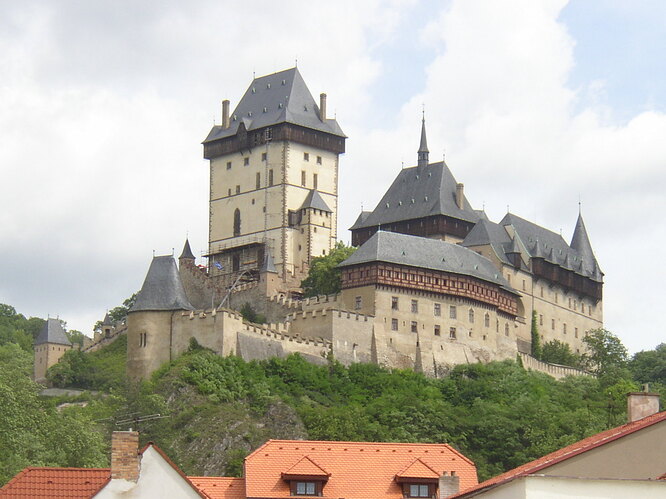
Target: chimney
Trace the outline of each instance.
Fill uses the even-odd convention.
[[[460,210],[464,209],[464,184],[460,183],[459,182],[456,186],[456,204]]]
[[[451,471],[451,475],[447,475],[445,471],[439,478],[439,499],[443,499],[455,495],[459,492],[459,477],[455,473],[455,471]]]
[[[633,422],[659,412],[659,394],[655,393],[649,393],[649,389],[647,384],[644,384],[644,392],[633,392],[627,394],[627,412],[628,422]]]
[[[111,470],[111,479],[123,479],[128,481],[137,482],[139,477],[140,459],[138,451],[139,439],[139,433],[134,431],[117,431],[112,433]]]
[[[228,99],[224,99],[222,103],[222,126],[225,130],[226,129],[230,127],[229,112],[229,108],[230,102]]]
[[[320,96],[320,104],[319,108],[320,112],[320,118],[323,123],[327,118],[326,117],[326,101],[327,97],[326,93],[321,93]]]

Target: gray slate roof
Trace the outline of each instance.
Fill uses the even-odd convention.
[[[420,167],[414,167],[402,169],[375,209],[359,225],[359,219],[354,225],[354,229],[381,225],[436,215],[444,215],[471,222],[479,221],[479,216],[466,199],[464,201],[464,209],[459,209],[455,201],[457,183],[445,162],[439,162]]]
[[[571,243],[571,248],[575,249],[585,261],[590,261],[588,262],[596,261],[581,213],[579,213]]]
[[[265,256],[260,272],[263,273],[267,272],[278,273],[275,267],[274,262],[270,249],[266,248]]]
[[[102,325],[107,326],[111,326],[113,325],[113,321],[112,321],[108,312],[107,312],[103,320]]]
[[[35,345],[38,345],[46,343],[52,343],[70,346],[72,345],[67,337],[60,321],[54,318],[48,318],[35,341]]]
[[[179,258],[191,259],[194,260],[195,258],[194,254],[192,252],[188,239],[186,239],[182,252]]]
[[[350,228],[349,230],[353,230],[364,226],[365,221],[372,212],[370,211],[361,211],[361,212],[354,223]]]
[[[491,245],[496,254],[505,263],[511,263],[505,254],[523,249],[530,257],[541,258],[567,269],[572,270],[597,282],[601,282],[604,277],[593,254],[586,235],[587,245],[581,241],[583,237],[580,231],[585,229],[577,226],[578,236],[574,232],[574,238],[577,238],[579,247],[583,248],[583,252],[568,245],[562,236],[508,212],[499,224],[484,220],[480,220],[470,232],[461,245],[466,247]],[[517,236],[513,241],[504,227],[512,225]],[[585,247],[589,245],[589,252]]]
[[[129,312],[146,311],[151,310],[155,311],[168,310],[193,310],[184,290],[174,256],[154,256],[142,287],[137,296],[135,303]]]
[[[332,211],[328,206],[317,190],[313,189],[309,191],[303,204],[300,209],[311,208],[321,210],[327,212],[332,213]]]
[[[289,123],[339,136],[346,137],[335,119],[321,120],[319,108],[312,96],[297,68],[292,68],[283,71],[254,79],[230,117],[230,127],[225,129],[221,126],[214,126],[204,141],[204,143],[235,135],[242,120],[247,130],[253,130],[282,123]]]
[[[495,284],[512,293],[518,294],[490,261],[477,253],[462,246],[438,240],[379,230],[347,259],[338,266],[343,267],[377,261],[404,265],[419,268],[424,268],[474,277]]]

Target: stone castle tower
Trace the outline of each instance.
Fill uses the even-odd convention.
[[[37,382],[42,382],[46,380],[46,373],[47,369],[57,363],[67,350],[72,349],[72,344],[67,337],[60,321],[54,318],[48,318],[46,322],[35,341],[34,350],[35,359],[34,364],[34,380]]]
[[[223,101],[223,117],[221,125],[213,127],[204,142],[204,157],[210,161],[210,192],[208,272],[228,283],[238,279],[255,280],[262,267],[267,265],[275,269],[285,291],[296,290],[306,274],[312,257],[326,255],[336,243],[337,231],[339,155],[344,152],[346,137],[335,119],[328,118],[326,112],[326,94],[321,94],[318,106],[296,67],[254,79],[231,116],[228,100]]]

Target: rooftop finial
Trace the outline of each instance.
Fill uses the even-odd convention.
[[[423,166],[427,166],[429,161],[429,153],[427,145],[426,133],[425,124],[425,112],[423,106],[422,115],[422,126],[420,144],[418,152],[418,163],[417,163],[419,167]]]

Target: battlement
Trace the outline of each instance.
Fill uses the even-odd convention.
[[[518,354],[525,369],[527,369],[542,372],[551,376],[556,379],[560,379],[566,376],[591,376],[591,374],[585,371],[573,367],[549,363],[541,361],[525,353],[519,352]]]

